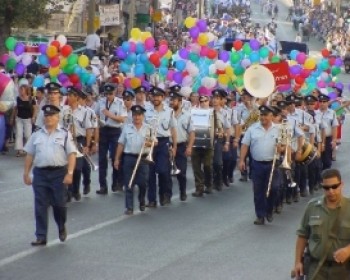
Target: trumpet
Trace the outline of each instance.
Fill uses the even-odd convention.
[[[90,156],[88,154],[84,153],[83,152],[83,146],[80,142],[79,147],[80,145],[80,151],[83,155],[86,160],[91,167],[93,171],[97,171],[99,168],[98,164],[94,163]]]
[[[181,172],[177,167],[175,162],[175,158],[171,151],[171,146],[169,146],[170,159],[171,167],[171,176],[175,176],[179,174]]]

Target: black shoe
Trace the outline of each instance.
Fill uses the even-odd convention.
[[[62,243],[63,242],[66,240],[67,236],[67,231],[65,226],[64,229],[59,232],[59,239]]]
[[[133,215],[133,210],[131,209],[126,209],[124,212],[125,215]]]
[[[84,196],[85,195],[89,194],[91,190],[90,185],[86,186],[84,186],[83,191]]]
[[[186,192],[181,192],[180,195],[180,201],[186,201],[187,200],[187,196]]]
[[[282,205],[278,205],[276,208],[276,213],[279,214],[282,212],[283,206]]]
[[[73,198],[77,201],[80,201],[81,199],[81,194],[79,193],[74,193],[72,194]]]
[[[146,206],[146,207],[151,208],[157,208],[157,202],[153,201],[155,202],[149,202]]]
[[[264,218],[258,218],[254,221],[254,225],[264,225]]]
[[[35,247],[36,246],[46,246],[47,242],[46,240],[36,239],[38,240],[36,240],[32,242],[31,241],[31,245]]]
[[[103,195],[107,195],[108,193],[108,189],[106,188],[100,188],[100,190],[98,190],[97,189],[96,194]]]
[[[286,198],[286,202],[287,204],[291,204],[292,203],[292,199],[293,198],[290,197]]]
[[[197,191],[196,191],[192,193],[192,196],[195,197],[203,197],[203,192]]]
[[[67,192],[66,201],[68,203],[70,203],[72,198],[72,195],[70,191]]]
[[[234,183],[234,179],[232,178],[228,178],[229,183]]]
[[[145,212],[146,205],[145,207],[145,202],[140,202],[139,206],[139,210],[143,212],[144,210]]]
[[[298,192],[294,197],[293,200],[295,202],[299,202],[300,197]]]
[[[268,214],[266,218],[266,219],[270,224],[273,220],[273,214]]]
[[[307,197],[308,193],[307,195],[307,191],[304,191],[300,193],[300,196],[303,197]]]
[[[204,193],[209,194],[213,193],[212,192],[212,188],[206,188],[204,191]]]
[[[248,180],[247,176],[243,176],[238,180],[242,182],[247,182]]]
[[[124,191],[123,186],[122,184],[118,183],[113,185],[112,186],[111,188],[112,192],[122,192]]]
[[[165,205],[165,196],[164,195],[160,195],[159,198],[160,205],[163,206]]]
[[[223,191],[222,190],[222,185],[213,186],[215,187],[213,188],[219,192]]]
[[[163,202],[163,206],[166,205],[172,204],[171,203],[171,198],[167,196],[164,196]]]
[[[313,195],[314,194],[314,190],[312,189],[310,189],[309,192],[310,195]]]
[[[229,187],[229,184],[228,179],[223,179],[223,184],[227,187]]]

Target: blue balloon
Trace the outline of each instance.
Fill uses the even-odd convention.
[[[130,67],[127,63],[123,62],[122,62],[119,67],[121,72],[126,72],[124,73],[130,72]]]
[[[297,54],[298,56],[299,51],[295,50],[292,50],[290,53],[290,57],[292,60],[296,60]]]
[[[149,62],[149,58],[148,58],[147,54],[141,54],[140,57],[140,62],[144,63],[145,65],[145,63]]]
[[[95,84],[96,82],[96,76],[93,74],[92,73],[89,77],[88,81],[85,83],[89,86],[91,86]]]
[[[165,76],[166,76],[168,72],[168,68],[164,66],[161,66],[159,69],[159,71],[160,75]]]
[[[130,53],[125,60],[126,63],[130,65],[134,64],[136,62],[136,58],[137,58],[135,53]]]
[[[181,72],[185,69],[186,65],[185,61],[181,60],[177,60],[175,65],[177,70],[180,72]]]
[[[45,80],[43,76],[39,75],[35,77],[33,81],[33,87],[39,88],[37,87],[43,87],[45,84]]]
[[[249,58],[252,63],[254,63],[259,62],[260,58],[259,53],[255,51],[254,51],[250,53]]]
[[[82,68],[80,66],[76,65],[74,68],[74,73],[78,75],[80,75],[82,72]]]
[[[135,76],[139,77],[143,75],[145,72],[145,68],[143,64],[137,64],[134,69],[134,72]]]
[[[39,55],[38,59],[40,64],[45,66],[49,65],[49,60],[47,56],[42,54],[43,55]]]
[[[127,53],[129,51],[130,47],[130,46],[129,42],[126,41],[122,43],[122,47],[123,51]]]
[[[136,52],[137,54],[141,54],[145,52],[145,47],[143,43],[137,43],[136,46]]]

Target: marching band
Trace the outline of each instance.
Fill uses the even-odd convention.
[[[252,180],[256,218],[254,224],[263,225],[265,221],[272,222],[274,213],[281,213],[284,203],[289,204],[317,191],[320,181],[320,171],[332,166],[332,155],[337,143],[337,129],[339,122],[335,111],[329,108],[329,97],[320,93],[304,96],[294,92],[286,95],[268,90],[263,95],[250,88],[229,92],[220,88],[215,88],[210,95],[199,95],[194,92],[185,97],[181,92],[181,85],[172,85],[165,89],[155,85],[148,89],[142,86],[134,89],[125,89],[120,95],[120,90],[115,84],[105,84],[101,97],[94,98],[91,89],[68,88],[67,105],[61,105],[60,84],[50,83],[46,87],[48,104],[56,106],[59,110],[59,124],[72,134],[77,151],[76,163],[73,175],[72,184],[67,191],[67,203],[73,198],[77,201],[81,200],[80,185],[83,184],[83,195],[88,195],[91,187],[91,170],[98,170],[99,188],[96,193],[100,195],[108,194],[107,171],[110,160],[112,169],[111,191],[125,191],[125,214],[130,215],[134,212],[133,194],[136,184],[139,190],[139,209],[144,212],[146,207],[153,208],[170,204],[176,176],[179,188],[180,201],[187,201],[187,180],[192,177],[187,171],[189,159],[191,160],[195,189],[191,196],[202,197],[215,191],[222,191],[224,186],[229,187],[234,181],[234,171],[239,158],[240,181],[245,182]],[[37,127],[43,127],[44,112],[39,112],[36,122]],[[98,166],[90,157],[98,153]]]

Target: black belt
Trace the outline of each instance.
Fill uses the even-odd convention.
[[[66,169],[66,166],[47,166],[43,167],[35,167],[37,168],[44,171],[55,171],[59,170]]]
[[[128,153],[124,153],[124,156],[129,156],[134,158],[138,158],[139,154]],[[142,153],[141,158],[146,158],[148,154],[143,154]]]
[[[325,260],[323,264],[323,266],[331,267],[334,266],[332,267],[337,266],[342,266],[346,263],[339,263],[333,260]],[[319,260],[312,257],[311,256],[311,261],[317,263],[319,263]]]
[[[158,140],[161,141],[169,140],[169,137],[157,137]]]
[[[176,146],[186,145],[188,143],[186,142],[181,142],[176,144],[178,145]]]
[[[120,132],[121,128],[119,127],[114,127],[108,126],[104,126],[100,128],[105,129],[114,130],[118,131],[119,130]]]
[[[273,161],[258,161],[254,160],[258,163],[261,164],[267,164],[265,165],[269,164],[272,164]]]
[[[86,138],[85,136],[77,136],[76,138],[78,141],[83,140],[87,139]]]

